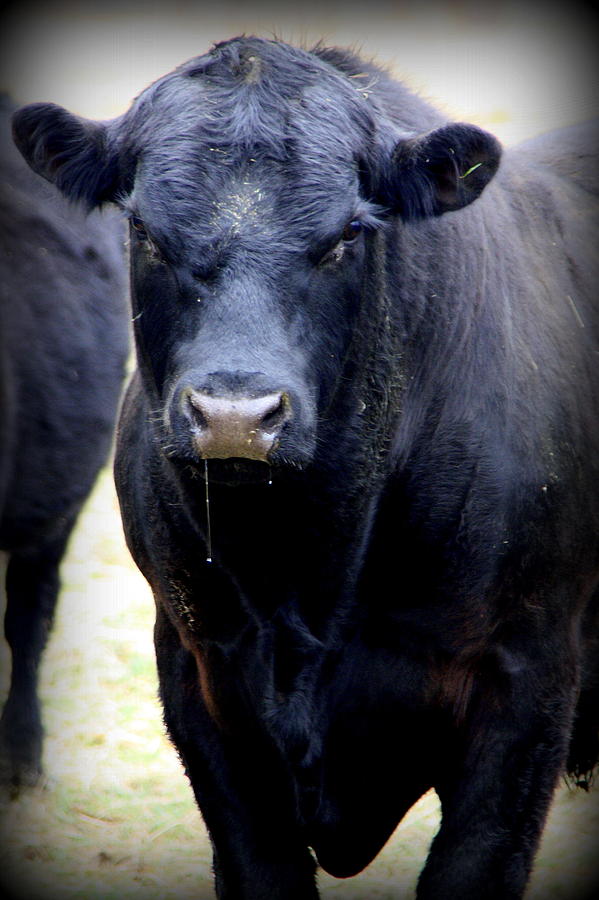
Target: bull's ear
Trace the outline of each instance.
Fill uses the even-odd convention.
[[[92,207],[113,199],[117,189],[117,160],[109,155],[106,125],[81,118],[54,104],[36,103],[17,110],[13,116],[13,138],[18,148],[32,169],[49,181],[53,183],[69,198],[81,201]]]
[[[407,220],[439,215],[465,207],[478,198],[497,170],[501,155],[501,147],[497,139],[487,132],[473,125],[454,123],[415,138],[400,141],[393,151],[388,188],[389,206]]]

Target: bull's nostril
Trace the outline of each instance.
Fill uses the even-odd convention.
[[[275,399],[271,408],[265,412],[260,423],[260,427],[266,431],[272,431],[280,428],[289,417],[291,403],[287,393],[282,393],[279,397]]]
[[[194,427],[204,429],[208,427],[208,422],[201,401],[201,395],[191,389],[187,389],[184,393],[183,398],[183,409],[184,413]]]

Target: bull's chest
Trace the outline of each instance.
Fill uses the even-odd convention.
[[[245,720],[258,725],[304,782],[307,772],[324,761],[332,754],[346,754],[347,748],[369,743],[373,735],[382,738],[388,746],[401,744],[414,710],[422,710],[426,690],[424,665],[398,648],[378,646],[366,638],[359,628],[348,634],[332,627],[324,638],[317,637],[301,622],[295,622],[292,628],[288,622],[249,628],[227,659],[226,671],[220,672],[234,693],[233,705]]]

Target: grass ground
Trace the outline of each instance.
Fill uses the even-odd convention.
[[[124,544],[110,472],[103,472],[73,537],[63,568],[64,584],[55,626],[44,658],[41,686],[46,732],[45,754],[46,784],[12,801],[2,801],[0,832],[0,873],[21,900],[204,900],[212,897],[209,841],[176,755],[165,736],[159,704],[152,641],[153,603],[146,584],[132,564]],[[599,827],[599,791],[587,795],[561,788],[551,814],[529,894],[532,900],[582,900],[596,868]],[[411,811],[373,865],[357,878],[341,882],[323,875],[319,879],[324,900],[402,900],[413,896],[416,880],[440,817],[435,794],[426,795]],[[5,646],[2,653],[2,689],[6,689],[8,662]]]

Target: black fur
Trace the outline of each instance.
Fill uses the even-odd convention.
[[[0,780],[13,790],[38,780],[42,766],[42,730],[37,694],[38,665],[52,622],[59,586],[58,569],[74,522],[110,449],[127,352],[126,274],[122,224],[116,216],[96,213],[89,216],[64,199],[56,189],[33,174],[16,151],[10,137],[11,102],[3,97],[0,103],[0,495],[0,549],[8,553],[5,632],[12,654],[12,680],[0,723]]]
[[[81,200],[91,208],[101,203],[114,194],[117,173],[114,165],[105,165],[105,130],[99,123],[87,122],[72,115],[60,107],[52,104],[37,103],[23,109],[15,120],[13,135],[17,147],[25,154],[32,169],[73,199]],[[35,147],[33,154],[28,154],[28,147]]]
[[[432,785],[440,795],[444,817],[419,883],[418,898],[514,898],[522,896],[555,784],[567,765],[581,777],[596,761],[599,450],[597,263],[592,227],[596,222],[595,130],[573,129],[503,154],[494,138],[474,126],[451,124],[379,69],[344,51],[318,47],[310,53],[275,42],[243,37],[221,45],[150,86],[123,117],[106,125],[100,169],[121,172],[114,194],[132,221],[132,297],[139,365],[128,391],[120,423],[116,478],[129,547],[157,596],[156,650],[165,715],[214,843],[217,894],[222,898],[316,898],[313,857],[333,875],[350,876],[371,862],[409,807]],[[244,458],[210,459],[205,470],[193,433],[206,425],[189,408],[190,392],[231,400],[281,394],[289,412],[265,463]],[[24,111],[15,123],[25,155],[36,160],[40,142]]]

